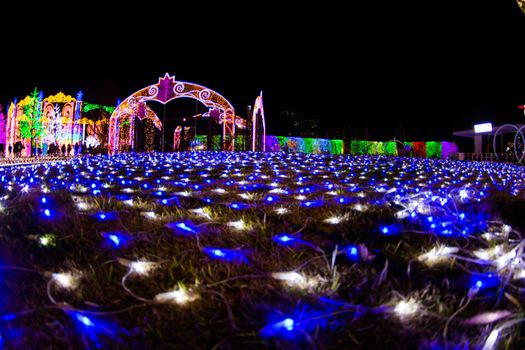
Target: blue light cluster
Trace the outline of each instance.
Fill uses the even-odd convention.
[[[131,239],[132,238],[128,235],[122,232],[118,231],[114,231],[112,232],[103,232],[102,235],[105,240],[106,245],[112,248],[120,248],[127,244]]]
[[[73,321],[79,333],[85,336],[86,339],[89,340],[91,345],[97,348],[102,348],[101,338],[106,338],[111,339],[114,341],[118,341],[120,329],[117,325],[112,322],[106,320],[102,320],[86,313],[72,310],[67,312]]]
[[[229,249],[213,247],[205,247],[201,250],[206,254],[212,259],[222,260],[227,262],[242,263],[249,264],[249,261],[245,254],[239,249]]]
[[[99,212],[94,215],[94,218],[102,222],[107,221],[116,220],[118,217],[117,213],[113,212]]]
[[[199,234],[200,231],[191,221],[187,220],[188,221],[180,222],[171,222],[165,225],[168,228],[174,231],[174,232],[184,236],[191,236]]]

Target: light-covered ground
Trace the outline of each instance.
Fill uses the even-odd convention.
[[[408,158],[265,153],[216,153],[212,152],[99,156],[52,163],[0,168],[0,277],[0,335],[6,348],[87,347],[118,348],[326,348],[454,348],[471,347],[491,349],[504,344],[519,348],[525,344],[520,337],[525,269],[521,231],[524,219],[513,211],[523,205],[525,168],[506,164]]]

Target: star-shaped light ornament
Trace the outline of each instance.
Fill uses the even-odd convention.
[[[176,86],[175,76],[170,76],[167,72],[163,78],[159,78],[158,86],[158,90],[156,100],[164,104],[171,100],[175,96],[174,89],[175,84]]]

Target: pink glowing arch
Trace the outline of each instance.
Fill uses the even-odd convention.
[[[223,150],[228,151],[234,151],[235,127],[235,114],[234,109],[230,102],[222,96],[214,91],[203,86],[188,82],[176,81],[174,77],[166,73],[156,84],[148,86],[136,92],[128,97],[115,109],[110,118],[109,131],[109,143],[108,148],[110,154],[118,153],[127,147],[133,148],[134,120],[136,115],[139,119],[148,118],[146,110],[146,101],[157,101],[164,104],[178,98],[189,98],[196,99],[209,108],[214,108],[220,110],[220,116],[218,122],[223,124]],[[119,130],[121,123],[126,120],[129,121],[129,129],[127,139],[121,140]],[[156,116],[153,119],[156,127],[161,129],[162,125]]]

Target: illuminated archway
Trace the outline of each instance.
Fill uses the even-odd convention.
[[[234,151],[235,129],[235,114],[233,106],[222,96],[214,91],[203,86],[188,82],[176,81],[174,77],[166,73],[157,83],[144,88],[131,95],[122,102],[115,110],[110,117],[109,136],[109,142],[108,149],[110,154],[116,153],[128,148],[133,148],[134,122],[136,115],[140,119],[146,118],[147,110],[146,101],[157,101],[164,104],[178,98],[191,98],[199,101],[207,107],[211,109],[216,109],[220,111],[218,122],[223,124],[223,150],[228,151]],[[128,138],[121,141],[119,129],[122,122],[129,122]],[[163,127],[158,118],[153,118],[156,126]]]

